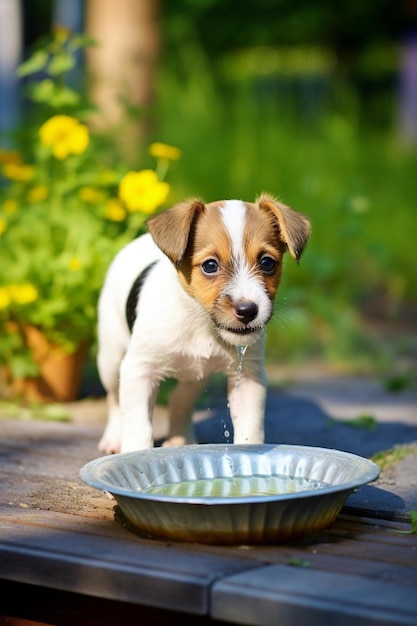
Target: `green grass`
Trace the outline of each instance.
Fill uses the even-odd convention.
[[[311,240],[298,267],[289,256],[285,261],[284,276],[277,300],[277,313],[268,328],[267,349],[271,358],[299,359],[308,356],[318,356],[335,363],[351,362],[357,370],[377,367],[388,372],[404,344],[381,345],[372,338],[364,321],[366,309],[375,302],[381,318],[394,321],[404,302],[417,306],[417,283],[414,279],[417,231],[415,200],[417,196],[417,151],[408,151],[399,145],[391,128],[377,129],[359,118],[356,94],[350,86],[335,87],[312,122],[304,118],[288,96],[276,93],[267,97],[255,83],[227,81],[219,72],[215,73],[197,46],[190,46],[175,73],[168,63],[159,78],[157,106],[154,112],[154,137],[180,147],[183,155],[170,174],[173,189],[170,203],[195,195],[210,201],[221,198],[238,198],[253,200],[261,191],[268,191],[311,218],[313,230]]]
[[[388,467],[395,465],[407,457],[407,456],[417,454],[417,444],[412,444],[410,445],[398,445],[393,448],[387,450],[383,450],[378,452],[374,454],[371,460],[377,464],[380,467],[381,471]]]

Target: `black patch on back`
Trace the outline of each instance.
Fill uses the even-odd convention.
[[[140,292],[147,277],[151,269],[156,265],[157,261],[155,261],[143,269],[141,273],[136,278],[132,286],[127,299],[125,313],[127,322],[130,332],[132,332],[133,326],[136,319],[136,311],[139,298]]]

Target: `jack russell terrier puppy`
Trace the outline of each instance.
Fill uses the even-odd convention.
[[[287,251],[298,262],[310,234],[310,220],[265,193],[253,203],[231,200],[206,203],[198,199],[188,200],[148,219],[149,232],[130,243],[117,254],[109,269],[99,300],[98,313],[98,372],[107,393],[109,420],[98,449],[105,454],[153,448],[152,415],[161,380],[172,377],[178,381],[169,401],[170,425],[168,438],[164,445],[183,445],[195,442],[191,419],[194,403],[205,387],[207,379],[214,372],[224,372],[228,380],[228,399],[234,434],[234,444],[263,443],[266,382],[264,367],[265,326],[272,317],[275,297],[281,279],[283,255]]]

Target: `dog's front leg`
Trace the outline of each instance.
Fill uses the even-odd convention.
[[[159,382],[146,366],[140,365],[127,354],[121,364],[120,373],[120,395],[119,399],[121,412],[121,452],[133,451],[153,447],[153,441],[152,418]]]
[[[266,387],[265,376],[262,372],[259,376],[254,377],[246,376],[242,374],[238,380],[234,377],[229,378],[228,385],[228,396],[230,413],[234,431],[234,444],[262,444],[264,441],[264,416],[266,396]]]

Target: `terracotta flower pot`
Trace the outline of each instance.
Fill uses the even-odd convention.
[[[84,365],[88,347],[86,343],[80,345],[74,353],[69,354],[65,352],[58,346],[49,342],[40,330],[32,326],[26,326],[24,330],[28,346],[32,349],[33,358],[41,370],[37,377],[17,380],[13,381],[13,393],[27,401],[36,402],[50,402],[54,401],[65,402],[77,400]]]

